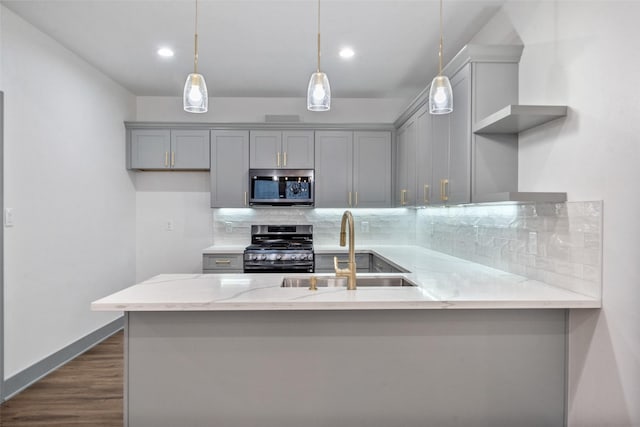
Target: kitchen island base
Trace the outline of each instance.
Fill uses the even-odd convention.
[[[565,422],[565,340],[566,310],[424,310],[278,311],[126,312],[125,427],[217,426],[224,427],[331,427],[520,426],[563,426]]]

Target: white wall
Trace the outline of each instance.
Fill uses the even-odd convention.
[[[131,176],[125,169],[125,142],[123,121],[135,119],[135,97],[72,53],[1,5],[2,79],[0,88],[5,91],[5,206],[14,208],[16,226],[5,229],[5,377],[8,378],[115,319],[117,314],[91,312],[89,302],[135,283],[135,191]]]
[[[137,98],[137,121],[155,121],[229,123],[260,123],[265,121],[265,115],[299,115],[302,122],[307,123],[393,123],[407,103],[407,99],[343,98],[332,99],[331,110],[327,112],[310,112],[306,110],[306,99],[302,98],[210,98],[208,112],[203,114],[193,114],[184,112],[182,106],[182,98],[174,97],[158,97],[146,96]]]
[[[141,281],[162,273],[202,273],[202,249],[213,244],[212,219],[210,204],[209,173],[205,172],[136,172],[136,281]]]
[[[520,102],[524,104],[567,104],[571,110],[567,118],[520,135],[519,170],[520,189],[524,191],[567,191],[571,200],[604,200],[603,310],[599,311],[573,311],[570,316],[569,359],[569,426],[640,426],[640,271],[638,238],[640,234],[640,200],[634,187],[640,180],[640,103],[637,91],[640,66],[636,43],[640,38],[640,3],[627,1],[551,2],[524,2],[515,0],[507,2],[502,13],[476,37],[477,42],[499,42],[512,38],[512,29],[523,40],[525,47],[520,66]]]

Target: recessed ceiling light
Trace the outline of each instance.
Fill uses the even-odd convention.
[[[352,58],[355,54],[355,52],[349,47],[345,47],[341,49],[339,53],[340,57],[345,59]]]
[[[157,54],[162,57],[168,58],[174,56],[174,52],[170,48],[164,47],[157,50]]]

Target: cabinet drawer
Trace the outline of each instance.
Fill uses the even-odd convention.
[[[205,254],[203,257],[203,270],[205,273],[218,272],[231,272],[231,270],[241,271],[243,270],[243,254]]]

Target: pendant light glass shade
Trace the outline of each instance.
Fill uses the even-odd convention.
[[[320,66],[321,52],[320,48],[321,44],[320,33],[320,0],[318,0],[318,23],[317,46],[317,70],[311,75],[307,92],[307,109],[310,111],[326,111],[330,110],[331,94],[329,82],[327,75],[320,71]]]
[[[316,72],[311,75],[308,87],[307,98],[307,107],[309,111],[327,111],[330,109],[331,95],[329,81],[326,74],[322,72]]]
[[[183,97],[183,101],[184,111],[192,113],[204,113],[208,111],[208,94],[205,80],[203,75],[194,73],[188,75],[185,83]]]
[[[442,0],[440,0],[440,32],[439,55],[439,73],[433,80],[431,84],[429,96],[429,112],[434,115],[451,113],[453,110],[453,98],[452,87],[448,78],[448,77],[442,75],[443,38],[442,7]]]
[[[452,88],[448,77],[440,75],[434,78],[431,84],[429,96],[429,112],[432,114],[447,114],[453,112],[453,99]]]
[[[198,25],[198,1],[196,0],[195,5],[195,23],[194,46],[194,72],[188,75],[185,84],[183,94],[183,105],[184,111],[191,113],[206,113],[208,110],[208,92],[204,76],[198,73],[198,35],[197,31]]]

